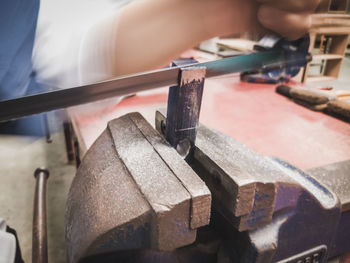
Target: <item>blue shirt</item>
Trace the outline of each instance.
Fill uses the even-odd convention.
[[[1,0],[0,5],[0,100],[22,96],[36,90],[35,74],[32,67],[32,53],[38,14],[39,10],[39,0]]]
[[[38,15],[40,2],[39,0],[0,0],[0,100],[23,96],[35,92],[39,87],[35,80],[35,74],[32,65],[32,54]],[[0,133],[41,136],[45,134],[43,122],[43,115],[37,115],[4,123],[0,123]]]

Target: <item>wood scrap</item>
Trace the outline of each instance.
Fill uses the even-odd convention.
[[[330,112],[341,115],[342,116],[350,119],[350,100],[335,100],[337,101],[332,101],[327,104],[327,110]]]
[[[350,26],[350,15],[340,14],[313,14],[311,17],[311,27],[320,27],[339,26]]]
[[[345,90],[335,91],[318,90],[314,89],[300,88],[290,87],[285,85],[281,85],[276,88],[276,92],[291,99],[296,103],[303,106],[308,108],[314,111],[323,112],[347,121],[350,121],[350,101],[349,97],[350,92]]]
[[[227,48],[234,49],[239,51],[248,52],[254,51],[254,46],[258,43],[256,42],[251,40],[243,39],[235,38],[237,39],[221,39],[217,40],[217,44],[218,46],[222,46]]]

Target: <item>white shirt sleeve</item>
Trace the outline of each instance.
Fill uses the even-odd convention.
[[[118,10],[131,0],[50,0],[42,0],[39,13],[36,35],[33,52],[33,66],[37,77],[37,81],[49,87],[67,88],[90,83],[107,79],[112,77],[111,68],[112,63],[110,54],[107,55],[108,45],[113,45],[111,32],[116,32],[115,28],[110,28],[110,25],[105,27],[105,30],[94,30],[94,25],[108,22],[111,18],[114,21],[113,26],[117,25]]]

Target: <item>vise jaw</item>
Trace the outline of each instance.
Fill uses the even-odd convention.
[[[110,122],[107,128],[90,148],[84,157],[71,186],[66,209],[66,237],[68,262],[77,262],[89,256],[116,251],[136,249],[152,249],[164,251],[170,251],[193,243],[196,239],[196,229],[209,223],[211,207],[211,194],[204,183],[168,143],[147,122],[139,113],[132,113]]]
[[[221,235],[224,241],[222,248],[227,258],[225,262],[310,262],[326,262],[329,255],[335,256],[334,251],[335,247],[343,246],[343,253],[346,251],[343,244],[334,244],[341,214],[341,204],[336,194],[327,188],[313,177],[306,173],[282,161],[275,158],[261,156],[231,138],[211,129],[201,126],[197,130],[196,143],[190,165],[207,185],[213,195],[213,211],[211,219],[211,224]],[[161,131],[160,124],[166,122],[164,111],[157,111],[156,116],[156,128]],[[349,244],[346,249],[350,249]]]

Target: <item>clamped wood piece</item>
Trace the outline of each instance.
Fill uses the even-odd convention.
[[[189,68],[180,69],[178,85],[170,87],[168,99],[167,124],[165,128],[165,136],[167,140],[183,157],[187,157],[191,150],[195,144],[197,125],[198,127],[201,106],[204,83],[206,71],[204,67],[193,67]],[[178,66],[196,63],[197,61],[190,59],[173,61],[173,66]]]

